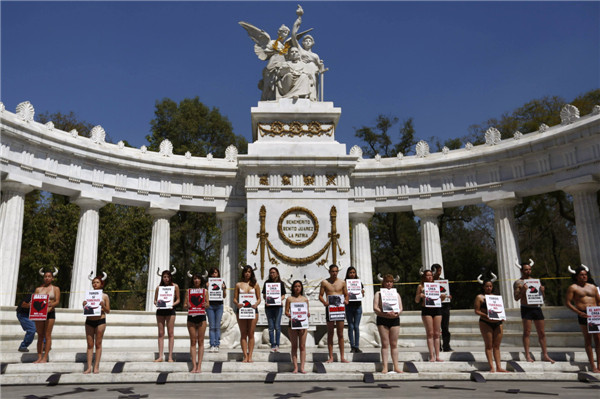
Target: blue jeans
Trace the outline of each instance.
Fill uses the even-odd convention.
[[[360,323],[362,315],[362,307],[352,307],[346,306],[346,318],[348,325],[348,335],[351,348],[358,348],[360,340]]]
[[[281,324],[282,310],[283,310],[282,306],[266,306],[265,311],[268,323],[269,337],[271,345],[271,348],[273,348],[280,345]]]
[[[35,336],[36,330],[35,323],[30,320],[28,316],[23,314],[17,313],[17,317],[23,329],[26,333],[23,341],[20,345],[20,348],[27,348],[33,341]]]
[[[214,305],[210,304],[206,310],[209,326],[209,339],[211,347],[216,347],[220,346],[220,329],[221,321],[223,313],[223,304]]]

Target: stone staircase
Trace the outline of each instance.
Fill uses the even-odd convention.
[[[53,335],[53,347],[48,364],[31,364],[36,359],[35,342],[30,347],[31,353],[19,353],[16,349],[24,336],[12,307],[0,308],[0,339],[1,385],[37,384],[140,383],[246,381],[305,381],[328,380],[332,381],[395,380],[536,380],[594,381],[594,376],[589,374],[587,357],[583,349],[583,340],[577,324],[566,308],[545,308],[547,337],[551,355],[557,362],[553,364],[537,361],[533,363],[526,362],[521,345],[521,322],[517,311],[509,311],[501,352],[503,364],[512,373],[489,373],[476,317],[471,310],[453,310],[451,318],[452,345],[456,352],[442,353],[443,363],[428,363],[422,323],[418,312],[404,312],[401,318],[400,360],[404,373],[383,375],[379,349],[373,346],[375,339],[367,316],[361,325],[361,354],[350,354],[348,345],[345,351],[350,363],[325,363],[327,356],[324,340],[325,326],[316,326],[312,333],[317,344],[308,346],[306,374],[293,374],[288,340],[282,336],[281,353],[271,353],[268,349],[265,326],[260,324],[256,336],[257,348],[254,354],[254,363],[242,363],[242,354],[237,348],[239,339],[231,325],[224,327],[221,351],[217,353],[205,353],[201,374],[190,374],[189,343],[184,314],[179,314],[176,321],[175,363],[153,363],[156,356],[156,326],[154,314],[148,312],[114,311],[109,315],[107,331],[104,338],[102,360],[99,375],[83,375],[86,360],[83,317],[78,310],[57,309],[57,321]],[[531,341],[534,359],[542,358],[533,332]]]

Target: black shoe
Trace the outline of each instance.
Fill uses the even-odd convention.
[[[363,353],[362,350],[360,350],[357,346],[355,349],[355,353]]]
[[[447,347],[443,349],[443,352],[452,352],[454,351],[451,347]]]
[[[353,347],[351,347],[350,353],[355,353],[355,348]]]
[[[19,347],[18,350],[20,352],[29,352],[29,349],[25,347]]]

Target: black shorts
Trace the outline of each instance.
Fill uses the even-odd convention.
[[[192,323],[198,325],[206,321],[206,315],[198,315],[192,316],[188,315],[187,317],[187,321],[188,323]]]
[[[424,307],[423,307],[421,312],[421,316],[432,316],[430,317],[441,316],[442,314],[442,308],[436,308],[430,307],[432,308]]]
[[[97,319],[95,320],[91,320],[88,318],[85,323],[88,326],[95,328],[101,325],[106,324],[106,318]]]
[[[175,309],[157,309],[156,312],[156,316],[167,316],[176,315],[176,313]]]
[[[587,319],[587,318],[579,316],[578,317],[578,324],[581,325],[586,325],[588,324]]]
[[[388,318],[377,316],[376,321],[376,325],[379,326],[383,326],[388,328],[395,327],[400,325],[400,321],[399,317],[393,318]]]
[[[504,321],[493,322],[485,320],[480,318],[479,321],[484,323],[489,326],[494,330],[495,330],[504,323],[502,322]]]
[[[521,318],[527,320],[544,320],[544,316],[541,307],[535,306],[536,307],[526,306],[521,306]]]

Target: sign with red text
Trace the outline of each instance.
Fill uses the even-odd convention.
[[[445,297],[442,301],[442,303],[447,303],[451,302],[450,292],[449,281],[444,279],[442,280],[435,280],[435,284],[436,283],[440,284],[440,294],[446,295],[445,296]]]
[[[345,321],[345,312],[344,295],[331,295],[327,297],[329,305],[328,308],[329,313],[329,317],[328,321]]]
[[[424,299],[425,303],[425,307],[432,308],[441,308],[441,289],[439,283],[430,283],[424,282],[424,293],[425,297]]]
[[[223,293],[223,278],[209,278],[208,281],[209,301],[223,301],[224,298]]]
[[[274,283],[266,283],[265,287],[266,291],[265,295],[266,299],[266,306],[282,306],[281,299],[281,284],[278,282]]]
[[[85,304],[83,308],[83,314],[86,316],[100,316],[102,310],[100,304],[102,299],[102,295],[103,291],[101,290],[87,290],[85,298]]]
[[[256,315],[256,309],[252,307],[256,302],[256,296],[254,292],[250,293],[239,293],[238,302],[244,306],[239,309],[239,319],[254,319]]]
[[[49,302],[49,296],[46,294],[33,294],[32,297],[30,307],[29,319],[35,321],[43,321],[47,319],[47,315]]]
[[[382,303],[382,312],[394,312],[398,313],[400,311],[399,306],[397,288],[388,289],[382,288],[380,290],[380,295]]]
[[[526,298],[527,296],[527,304],[532,305],[543,305],[543,298],[541,290],[541,284],[539,279],[526,279],[523,284],[527,285]]]
[[[308,304],[305,302],[290,302],[291,326],[292,329],[308,329],[309,325],[308,316]]]
[[[172,309],[173,307],[175,292],[175,286],[158,286],[158,293],[156,307],[159,309]]]
[[[506,320],[506,316],[502,297],[498,295],[485,295],[485,299],[486,301],[488,318],[491,320]]]
[[[347,289],[349,296],[349,301],[361,301],[363,298],[362,291],[362,287],[361,280],[359,279],[349,279],[347,280],[346,281]]]
[[[600,306],[587,306],[587,314],[588,316],[587,321],[588,333],[596,333],[596,334],[600,333]]]

